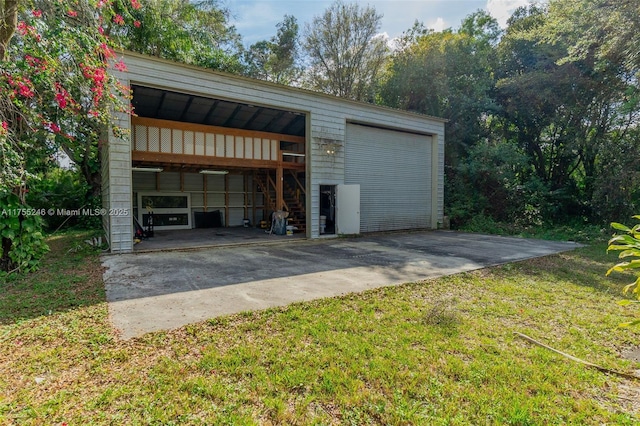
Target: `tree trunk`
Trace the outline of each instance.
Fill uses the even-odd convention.
[[[8,46],[12,38],[16,28],[17,22],[18,7],[20,0],[0,0],[0,60],[5,60]]]

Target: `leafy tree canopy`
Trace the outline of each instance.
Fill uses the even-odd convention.
[[[313,89],[351,99],[372,101],[374,96],[373,90],[382,70],[388,51],[385,39],[379,36],[382,15],[378,14],[374,8],[368,6],[363,8],[357,3],[346,4],[339,0],[334,3],[320,16],[314,17],[312,23],[305,26],[304,40],[303,44],[309,65],[306,77],[307,85]]]
[[[106,33],[117,39],[125,49],[141,53],[176,61],[234,73],[242,73],[240,36],[234,27],[229,24],[230,11],[216,0],[139,0],[140,7],[131,11],[131,19],[120,24],[113,22],[106,27]]]
[[[277,34],[269,40],[265,40],[252,44],[244,54],[244,60],[246,64],[246,74],[252,77],[283,84],[295,84],[301,75],[301,69],[298,64],[299,54],[299,27],[296,18],[290,15],[285,15],[284,20],[277,25]]]

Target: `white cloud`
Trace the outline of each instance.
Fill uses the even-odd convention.
[[[497,20],[499,24],[502,28],[506,28],[508,19],[516,9],[520,7],[529,5],[532,2],[529,0],[487,0],[486,10],[491,15]]]
[[[436,32],[441,32],[445,29],[448,28],[445,23],[444,19],[442,17],[438,17],[435,21],[432,21],[426,24],[427,28],[433,29]]]

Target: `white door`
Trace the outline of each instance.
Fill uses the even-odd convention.
[[[349,185],[343,184],[336,187],[336,220],[337,234],[360,234],[360,184],[351,184]]]

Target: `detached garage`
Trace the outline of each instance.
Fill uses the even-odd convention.
[[[151,217],[156,230],[183,232],[209,224],[224,227],[235,227],[267,221],[273,211],[288,211],[290,224],[308,239],[366,232],[438,227],[443,212],[444,120],[437,118],[343,99],[319,93],[221,73],[127,52],[123,59],[129,71],[118,74],[118,78],[132,89],[132,104],[137,116],[121,115],[118,125],[130,131],[128,139],[109,135],[102,148],[103,204],[110,211],[128,211],[131,215],[105,216],[103,223],[112,253],[133,251],[135,221],[146,225]]]

